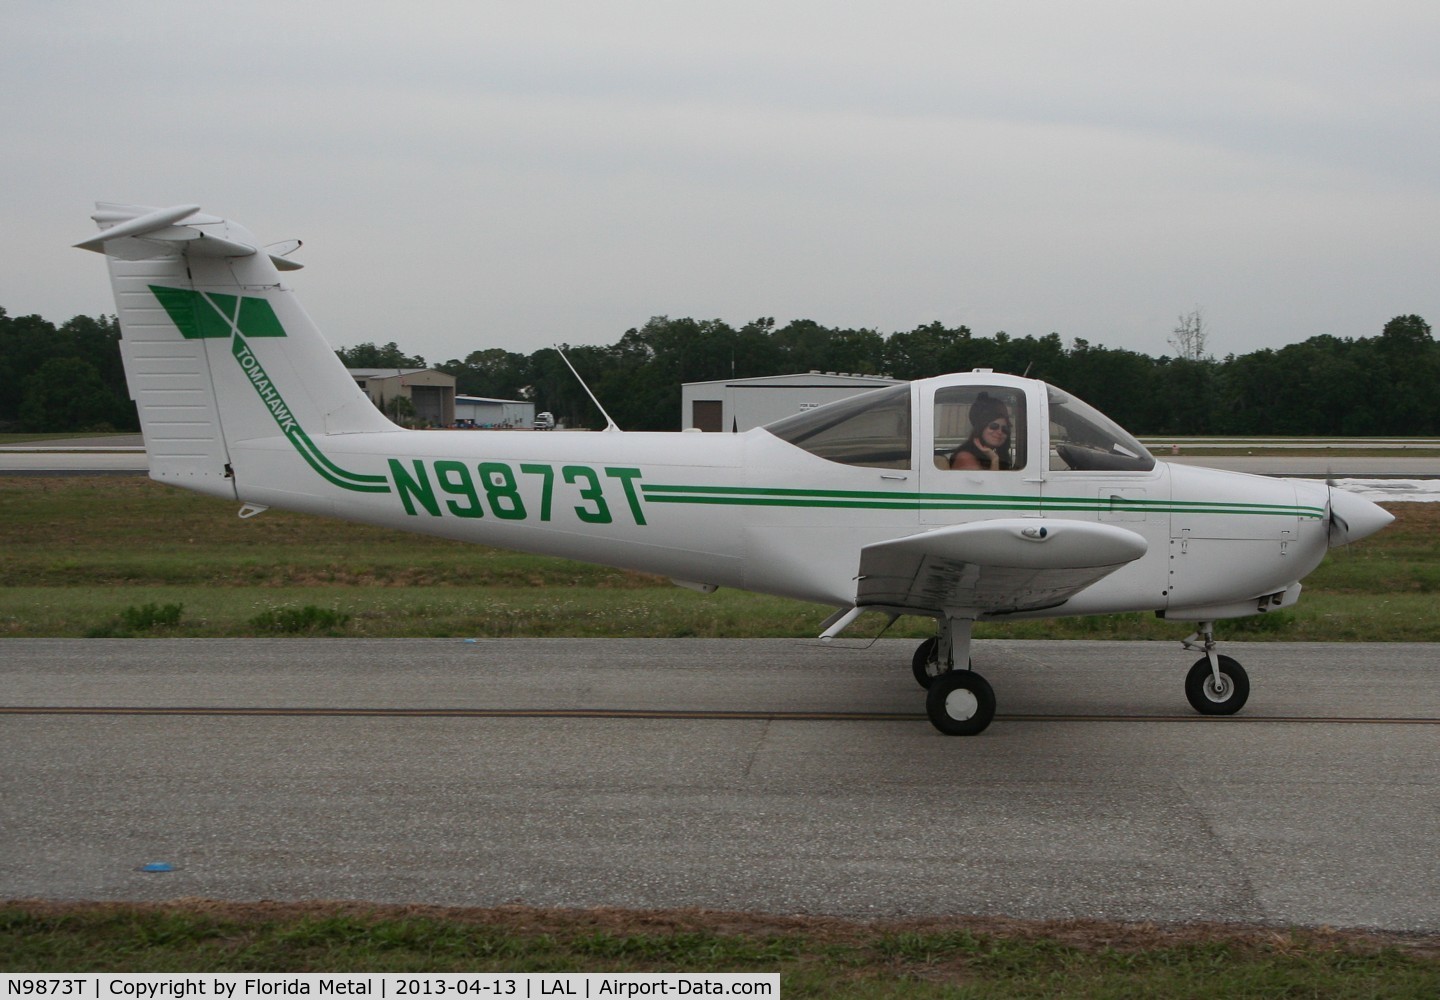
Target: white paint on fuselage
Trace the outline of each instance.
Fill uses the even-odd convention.
[[[412,470],[417,461],[436,491],[436,514],[415,502],[407,514],[398,491],[363,493],[333,488],[315,493],[314,474],[288,440],[277,437],[231,445],[237,488],[246,501],[539,554],[557,556],[838,606],[853,602],[860,550],[868,544],[936,528],[934,516],[922,525],[916,509],[825,506],[755,492],[797,489],[815,493],[911,496],[918,486],[914,475],[828,462],[758,429],[741,434],[451,434],[427,431],[316,437],[315,444],[341,466],[362,474],[388,476],[390,459]],[[1044,498],[1056,507],[1031,514],[1036,517],[1100,521],[1111,519],[1104,510],[1066,511],[1064,498],[1141,494],[1153,507],[1118,522],[1149,541],[1147,554],[1045,614],[1075,615],[1197,606],[1280,591],[1315,568],[1326,550],[1325,523],[1319,518],[1229,511],[1226,504],[1324,507],[1324,485],[1159,463],[1148,473],[1051,473],[1044,479]],[[468,506],[469,499],[444,493],[434,481],[435,463],[462,463],[478,481],[481,462],[501,463],[513,471],[515,489],[528,515],[523,519],[454,516],[449,505]],[[739,491],[746,495],[722,502],[684,502],[643,491],[660,486]],[[602,490],[610,521],[600,524],[583,521],[579,512],[596,510],[580,493],[592,482]],[[550,469],[550,519],[540,520],[544,475],[522,472],[526,467]],[[954,511],[945,524],[1013,514],[1009,512]],[[249,466],[267,471],[268,482],[256,482],[246,474]],[[591,469],[566,483],[566,469]],[[627,481],[606,470],[633,470]]]

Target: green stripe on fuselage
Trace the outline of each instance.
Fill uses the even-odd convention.
[[[1168,513],[1273,516],[1318,519],[1324,516],[1323,508],[1304,506],[1217,501],[1195,501],[988,494],[908,493],[889,491],[869,491],[648,484],[642,487],[645,500],[657,503],[717,505],[867,509],[884,510],[979,510]]]
[[[237,331],[232,341],[231,353],[286,437],[315,472],[334,485],[356,492],[388,493],[392,490],[386,477],[349,472],[330,460],[314,443],[301,426],[250,347]]]

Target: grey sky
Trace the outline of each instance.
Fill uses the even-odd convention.
[[[264,240],[305,239],[294,284],[333,344],[392,341],[435,362],[493,346],[526,353],[554,343],[607,344],[655,314],[744,322],[762,315],[895,332],[934,320],[1020,336],[1050,333],[1162,355],[1178,314],[1203,306],[1217,355],[1291,343],[1316,334],[1374,336],[1392,315],[1415,312],[1440,325],[1440,6],[1432,2],[1300,3],[1025,2],[425,3],[7,2],[0,6],[0,307],[55,320],[114,311],[100,258],[68,248],[90,232],[95,199],[162,205],[192,202],[245,224]]]

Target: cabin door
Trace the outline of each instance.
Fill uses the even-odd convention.
[[[983,519],[1036,515],[1040,506],[1042,478],[1036,459],[1038,447],[1025,389],[1011,386],[969,384],[938,387],[920,402],[921,441],[919,464],[921,524],[936,526]]]

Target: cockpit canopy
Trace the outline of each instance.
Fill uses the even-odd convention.
[[[1052,386],[1045,385],[1048,400],[1050,469],[1055,470],[1102,471],[1148,471],[1154,468],[1155,460],[1145,447],[1109,418],[1086,403]]]
[[[912,418],[916,394],[921,394],[920,404],[931,407],[920,454],[941,469],[1020,470],[1033,463],[1033,454],[1047,455],[1050,471],[1150,471],[1156,459],[1132,436],[1087,403],[1046,383],[996,376],[993,382],[971,376],[953,381],[929,380],[879,389],[799,413],[764,426],[768,432],[827,461],[853,466],[898,470],[912,469],[915,431]],[[1035,435],[1035,411],[1043,408],[1045,417]]]
[[[911,400],[913,382],[871,391],[808,410],[766,425],[765,430],[823,459],[847,465],[892,469],[909,469],[911,465]]]

